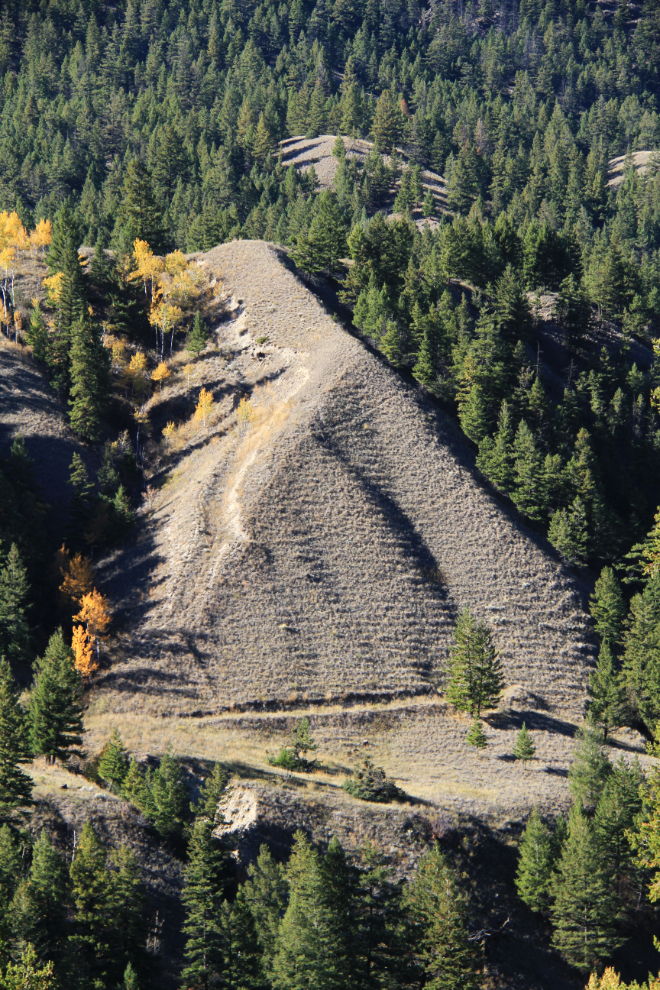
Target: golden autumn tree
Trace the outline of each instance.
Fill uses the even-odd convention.
[[[35,228],[31,233],[29,237],[29,243],[31,248],[36,252],[40,247],[42,252],[42,259],[45,248],[49,246],[52,240],[53,231],[52,222],[48,219],[42,219],[37,224]]]
[[[170,377],[172,373],[165,362],[160,362],[156,369],[152,372],[151,379],[159,384],[159,391],[162,391],[162,383]]]
[[[94,588],[90,593],[83,596],[80,611],[73,617],[74,621],[85,625],[87,635],[95,645],[97,662],[100,655],[100,641],[104,638],[110,623],[110,617],[107,598]]]
[[[83,597],[92,591],[94,578],[93,568],[89,558],[78,553],[71,557],[64,544],[58,554],[59,569],[63,579],[59,589],[68,604],[80,606]]]
[[[175,425],[173,421],[168,421],[166,427],[162,430],[162,434],[165,440],[166,448],[169,447],[169,443],[176,429]]]
[[[83,678],[89,678],[94,671],[98,669],[98,661],[94,658],[94,654],[92,642],[84,626],[78,625],[73,627],[72,650],[74,654],[74,664],[76,669]]]
[[[212,393],[204,388],[202,388],[199,397],[195,413],[195,419],[198,420],[202,419],[204,428],[206,427],[206,421],[214,406],[215,405]]]

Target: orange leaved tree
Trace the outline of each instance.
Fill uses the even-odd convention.
[[[202,387],[199,397],[195,413],[195,419],[202,419],[204,428],[206,427],[206,420],[215,405],[212,392]]]
[[[74,656],[74,664],[76,669],[83,678],[90,678],[92,674],[98,667],[98,662],[94,657],[93,645],[83,625],[77,625],[73,627],[72,649]]]
[[[100,654],[100,641],[106,633],[110,623],[110,617],[107,598],[95,589],[88,593],[82,599],[80,612],[73,617],[74,621],[85,624],[87,635],[93,641],[96,651],[97,662]]]
[[[94,578],[92,563],[89,558],[78,553],[71,558],[64,544],[58,554],[60,565],[60,572],[64,580],[59,589],[65,599],[72,604],[80,605],[84,596],[92,591]]]

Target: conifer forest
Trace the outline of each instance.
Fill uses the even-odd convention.
[[[0,0],[0,990],[660,990],[660,0]]]

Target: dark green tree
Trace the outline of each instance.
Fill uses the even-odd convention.
[[[422,974],[422,984],[440,990],[476,990],[482,984],[478,971],[478,957],[475,945],[468,938],[468,899],[459,887],[453,872],[437,845],[422,856],[415,875],[406,892],[405,902],[413,924],[413,951]]]
[[[206,326],[198,309],[196,312],[194,322],[187,339],[186,345],[188,350],[195,355],[198,355],[205,347],[209,337]]]
[[[71,904],[71,883],[65,858],[51,843],[45,831],[41,831],[32,849],[32,860],[28,876],[19,883],[11,907],[11,918],[14,937],[24,951],[28,945],[34,946],[39,960],[43,962],[49,960],[54,961],[59,971],[66,952],[68,935],[70,931],[68,916]]]
[[[108,743],[104,746],[98,766],[99,777],[112,787],[115,791],[120,792],[128,773],[128,758],[119,733],[115,728]]]
[[[69,417],[72,428],[83,438],[93,442],[100,438],[100,421],[109,393],[109,368],[107,352],[98,339],[97,330],[88,315],[74,323],[71,333],[71,353],[69,407]]]
[[[189,801],[183,780],[180,764],[171,752],[167,750],[151,780],[151,797],[153,808],[151,816],[154,824],[163,837],[174,837],[181,833],[189,806]]]
[[[526,727],[524,721],[521,730],[517,733],[515,746],[513,752],[515,757],[526,763],[533,758],[536,749],[531,736]]]
[[[568,834],[552,886],[554,901],[551,910],[553,926],[553,944],[574,967],[586,972],[608,957],[621,941],[615,930],[620,907],[608,882],[598,840],[579,800],[573,804],[569,820]]]
[[[500,662],[492,640],[492,636],[485,623],[475,620],[467,607],[459,617],[454,633],[454,645],[450,647],[449,678],[446,696],[449,701],[459,709],[479,717],[483,709],[495,706],[504,687],[504,680]]]
[[[162,212],[157,203],[154,194],[152,177],[145,165],[138,159],[134,159],[129,165],[124,183],[122,207],[123,236],[122,243],[123,250],[127,253],[131,251],[135,239],[145,240],[156,254],[163,254],[168,246],[163,221]]]
[[[197,804],[190,804],[193,815],[206,817],[216,823],[218,814],[218,805],[227,785],[228,777],[227,771],[221,763],[217,762],[213,766],[213,770],[210,776],[206,778],[200,789],[199,798]]]
[[[483,730],[479,716],[475,715],[471,726],[466,735],[466,742],[470,745],[474,746],[477,750],[481,750],[487,747],[488,743],[487,738]]]
[[[51,637],[43,657],[35,662],[36,677],[31,690],[28,706],[31,744],[34,755],[44,755],[51,764],[57,758],[66,762],[82,743],[83,721],[83,687],[81,678],[74,665],[74,658],[71,649],[66,645],[60,628]]]
[[[548,908],[550,901],[550,889],[553,877],[554,854],[550,835],[535,806],[527,823],[520,846],[517,872],[515,881],[519,896],[534,912],[544,911]]]
[[[401,133],[402,117],[395,97],[390,90],[383,90],[377,102],[375,114],[372,127],[372,131],[377,151],[387,154],[391,153],[400,137]]]
[[[21,879],[22,865],[21,851],[15,831],[7,824],[3,824],[0,828],[0,959],[5,963],[14,921],[11,905],[17,887]]]
[[[288,883],[284,868],[281,864],[275,861],[267,847],[262,844],[256,862],[247,867],[249,878],[239,889],[238,897],[244,901],[255,923],[256,938],[261,952],[261,967],[265,982],[270,983],[274,982],[274,962],[278,949],[278,940],[280,925],[288,902]]]
[[[0,818],[5,821],[10,820],[15,816],[16,809],[23,808],[32,802],[32,779],[22,771],[20,765],[31,761],[32,755],[30,751],[25,714],[17,699],[17,691],[9,664],[4,658],[0,658]]]
[[[612,771],[612,766],[603,747],[603,733],[595,725],[588,723],[577,731],[573,759],[569,768],[569,788],[577,802],[586,808],[590,808],[596,805],[608,778]]]
[[[619,581],[611,567],[604,567],[595,585],[594,593],[590,599],[590,611],[594,621],[595,629],[601,638],[613,647],[620,642],[622,628],[626,613],[625,605]]]
[[[186,937],[185,954],[185,967],[182,973],[182,987],[205,990],[220,985],[220,976],[223,966],[223,935],[221,919],[221,907],[227,878],[224,854],[219,842],[212,834],[214,826],[212,821],[206,818],[198,818],[194,823],[188,849],[188,863],[185,870],[185,883],[183,893],[185,916],[183,931]]]
[[[630,765],[621,757],[614,765],[600,796],[593,819],[594,832],[600,847],[602,861],[610,889],[617,891],[621,899],[625,898],[626,890],[634,888],[633,880],[636,870],[630,836],[638,822],[643,806],[642,797],[644,781],[644,774],[637,759]]]
[[[660,571],[650,577],[642,593],[634,595],[630,604],[630,611],[624,638],[624,655],[622,672],[628,696],[634,715],[639,718],[650,739],[660,718]]]
[[[27,617],[30,591],[26,569],[23,564],[17,545],[13,542],[8,554],[4,558],[0,572],[0,654],[5,656],[14,663],[30,663],[30,633]]]
[[[91,982],[99,980],[103,986],[109,977],[114,961],[111,957],[112,878],[106,864],[106,850],[92,823],[88,820],[83,827],[69,871],[75,915],[75,930],[70,936],[71,949],[75,952],[76,966],[80,975]]]
[[[49,334],[39,302],[37,301],[33,306],[28,327],[26,334],[27,341],[31,348],[34,356],[38,361],[45,362],[48,360],[49,350]]]
[[[589,715],[596,725],[602,729],[604,741],[610,729],[619,727],[625,724],[627,713],[627,703],[621,679],[615,668],[614,659],[608,640],[604,639],[600,650],[596,669],[590,674],[588,688],[589,699],[588,706]]]

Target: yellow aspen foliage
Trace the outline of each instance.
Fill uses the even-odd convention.
[[[151,376],[152,380],[159,383],[159,390],[162,390],[162,383],[170,377],[172,373],[165,362],[161,362],[153,372]]]
[[[586,990],[660,990],[660,976],[656,977],[649,975],[649,981],[640,987],[639,983],[628,984],[622,983],[620,977],[613,968],[606,968],[600,977],[595,973],[591,974]]]
[[[166,426],[162,431],[162,434],[165,439],[166,446],[167,448],[176,428],[173,421],[169,421]]]
[[[189,363],[184,366],[183,371],[187,378],[187,383],[190,387],[190,377],[194,370],[194,364]]]
[[[64,277],[63,272],[58,272],[44,279],[44,287],[46,288],[48,305],[57,306],[60,298],[62,282]]]
[[[94,643],[98,659],[100,648],[100,641],[106,633],[110,623],[110,617],[107,598],[95,589],[83,596],[80,611],[73,618],[74,622],[85,623],[87,634]]]
[[[8,246],[20,247],[25,242],[26,234],[22,223],[18,215],[15,211],[10,214],[4,210],[0,215],[0,250],[4,250]]]
[[[147,359],[144,353],[137,351],[131,358],[129,365],[129,372],[132,376],[143,375],[147,369]]]
[[[199,398],[195,413],[195,419],[198,420],[202,419],[204,428],[206,427],[206,421],[214,406],[215,405],[212,393],[204,388],[202,388]]]
[[[237,412],[239,428],[239,433],[242,434],[248,430],[255,417],[255,410],[250,400],[245,397],[239,403]]]
[[[94,671],[98,668],[98,662],[94,659],[94,655],[91,641],[85,629],[81,624],[73,627],[72,650],[74,654],[74,664],[77,670],[83,678],[89,678]]]
[[[178,249],[167,255],[165,259],[165,268],[168,273],[173,276],[187,270],[188,264],[182,252]]]
[[[141,352],[137,352],[131,358],[128,369],[128,375],[131,381],[132,395],[139,397],[145,393],[147,389],[147,383],[146,379],[148,374],[148,364],[146,356]]]
[[[63,580],[59,589],[63,596],[70,602],[80,604],[83,598],[92,591],[94,577],[92,564],[89,558],[78,553],[71,559],[64,544],[58,555],[63,563],[60,564],[60,570]]]
[[[37,224],[35,228],[30,235],[30,245],[35,251],[41,248],[43,257],[45,247],[49,246],[52,240],[53,231],[52,222],[48,219],[42,219]]]
[[[158,275],[164,270],[164,264],[161,258],[155,256],[146,240],[135,239],[133,247],[133,256],[135,267],[129,277],[132,280],[142,280],[146,296],[149,286],[150,288],[152,306],[158,293]]]

